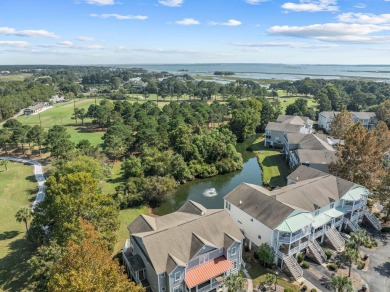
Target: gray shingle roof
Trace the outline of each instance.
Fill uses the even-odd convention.
[[[376,117],[376,114],[373,112],[350,112],[353,116],[359,119],[368,119]],[[328,118],[333,117],[339,113],[341,112],[333,111],[323,111],[325,112],[320,112],[320,116],[321,115]]]
[[[325,164],[329,164],[337,160],[336,153],[333,149],[332,151],[326,150],[313,150],[299,149],[294,151],[296,152],[296,153],[299,158],[300,163],[306,163]]]
[[[299,133],[301,129],[304,126],[300,125],[297,125],[285,123],[269,122],[266,127],[266,130],[278,131],[286,133]]]
[[[297,144],[299,149],[316,150],[325,150],[334,151],[334,150],[332,146],[328,144],[327,140],[327,136],[323,134],[311,134],[291,133],[287,133],[286,136],[287,139],[289,144]]]
[[[187,201],[179,211],[159,217],[154,218],[155,220],[157,229],[145,228],[144,220],[138,220],[139,216],[128,228],[133,235],[143,241],[142,242],[153,266],[157,273],[161,273],[167,271],[172,268],[173,262],[178,262],[187,263],[194,255],[202,243],[209,246],[219,247],[223,247],[225,243],[225,233],[238,242],[244,238],[238,227],[225,210],[217,209],[206,209],[201,205],[192,201]],[[137,233],[133,233],[132,230],[141,230]],[[199,214],[193,214],[194,212]]]
[[[327,173],[302,165],[301,165],[286,178],[295,182],[302,181],[314,178],[316,178],[328,175]]]
[[[286,205],[270,196],[271,192],[264,188],[263,187],[245,183],[242,183],[223,198],[262,223],[271,229],[274,229],[295,210],[291,207]]]
[[[300,125],[304,125],[308,122],[309,118],[307,117],[302,116],[286,115],[279,115],[276,121],[276,122],[281,123],[286,123]]]

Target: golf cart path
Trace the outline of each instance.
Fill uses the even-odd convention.
[[[32,207],[33,208],[39,203],[43,201],[45,197],[45,191],[44,193],[45,188],[44,183],[45,185],[45,179],[43,171],[43,168],[41,163],[35,160],[25,159],[13,157],[3,156],[4,157],[0,157],[0,159],[5,160],[22,163],[25,163],[30,164],[34,166],[34,172],[35,178],[38,184],[38,192]]]

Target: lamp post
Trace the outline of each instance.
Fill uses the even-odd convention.
[[[277,270],[275,273],[275,290],[276,292],[277,285],[277,281],[279,272]]]

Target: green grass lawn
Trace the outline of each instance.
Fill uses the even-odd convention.
[[[248,272],[251,277],[253,281],[253,286],[254,288],[259,286],[260,282],[264,282],[265,280],[265,274],[269,273],[269,271],[264,268],[256,261],[252,263],[248,269]],[[293,290],[294,291],[300,291],[300,287],[278,277],[277,284],[285,288],[289,288]]]
[[[28,73],[20,73],[22,74],[5,75],[0,75],[0,81],[22,81],[26,78],[30,77],[34,74]]]
[[[294,96],[295,97],[279,97],[279,100],[282,106],[282,113],[284,114],[287,107],[289,105],[295,102],[297,99],[302,98],[307,99],[308,103],[308,108],[312,108],[315,110],[317,109],[318,103],[312,98],[311,97],[299,96],[298,97]]]
[[[30,242],[24,238],[25,232],[25,225],[16,221],[15,214],[21,207],[30,206],[34,200],[37,190],[37,185],[33,176],[33,167],[19,163],[9,162],[7,172],[0,168],[0,247],[0,291],[21,291],[26,289],[28,276],[30,275],[30,271],[26,262],[30,257],[34,249]]]
[[[257,156],[258,161],[262,169],[263,175],[263,182],[272,186],[285,186],[287,183],[286,177],[289,173],[286,163],[281,154],[280,149],[268,148],[264,147],[264,135],[255,140],[251,147],[252,150]]]

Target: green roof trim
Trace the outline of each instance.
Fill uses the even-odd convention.
[[[331,221],[332,217],[328,215],[325,212],[315,217],[314,218],[314,223],[311,225],[315,228],[317,228]]]
[[[284,220],[276,229],[283,232],[288,232],[292,233],[302,229],[303,228],[310,225],[312,222],[313,224],[313,219],[310,218],[310,213],[306,214],[304,213],[300,213],[300,214],[290,217]]]
[[[362,199],[363,197],[367,197],[369,195],[369,191],[365,188],[361,186],[358,186],[358,187],[351,189],[342,197],[343,200],[352,201],[358,201]]]
[[[341,210],[338,209],[339,208],[333,208],[323,213],[326,214],[328,216],[333,217],[331,218],[336,218],[341,216],[345,214],[345,213],[346,212],[342,211],[340,211],[344,209],[340,208],[341,209]]]

